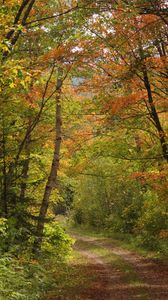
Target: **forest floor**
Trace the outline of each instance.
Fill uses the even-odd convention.
[[[115,245],[111,239],[99,237],[92,237],[73,233],[72,235],[75,240],[74,249],[77,258],[70,265],[71,272],[70,276],[65,276],[64,282],[57,292],[53,292],[49,293],[45,300],[131,300],[135,299],[146,300],[168,300],[168,264],[159,260],[146,258],[132,251],[126,250]]]

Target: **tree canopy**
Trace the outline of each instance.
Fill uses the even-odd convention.
[[[164,243],[168,235],[167,208],[168,142],[167,138],[168,126],[168,105],[167,101],[168,89],[168,53],[167,46],[168,6],[167,1],[139,0],[128,1],[124,0],[108,1],[75,0],[67,1],[10,0],[2,1],[0,11],[0,106],[0,183],[1,187],[0,196],[0,233],[4,238],[1,245],[3,253],[16,249],[21,253],[27,251],[36,257],[51,246],[47,231],[48,226],[58,229],[54,222],[56,213],[66,214],[78,224],[85,224],[98,228],[132,234],[136,236],[140,244],[153,248],[157,246],[164,250]]]

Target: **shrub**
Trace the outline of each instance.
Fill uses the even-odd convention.
[[[36,300],[40,299],[44,295],[46,290],[48,289],[51,284],[51,279],[48,273],[45,268],[35,261],[26,262],[28,261],[17,260],[10,256],[4,256],[0,258],[0,300]]]
[[[142,214],[137,223],[137,235],[138,233],[137,241],[139,245],[143,246],[152,250],[159,250],[163,247],[161,247],[162,241],[162,236],[160,236],[160,233],[168,230],[168,217],[167,219],[168,211],[168,206],[166,202],[160,201],[158,200],[156,195],[153,194],[148,192],[146,196],[146,200],[145,200],[142,212]]]
[[[58,223],[54,222],[53,223],[45,225],[44,236],[43,242],[42,245],[42,250],[43,254],[54,254],[55,258],[57,258],[57,261],[62,261],[64,260],[70,255],[72,247],[73,241],[65,232],[63,228],[58,225]]]

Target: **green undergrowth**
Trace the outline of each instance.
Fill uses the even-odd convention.
[[[6,251],[7,242],[11,233],[8,227],[6,220],[2,220],[0,228],[0,300],[41,300],[44,295],[50,290],[57,288],[57,282],[55,279],[55,274],[59,274],[62,276],[61,270],[65,270],[68,263],[72,256],[72,246],[74,241],[66,234],[64,229],[56,222],[50,224],[46,224],[44,232],[43,242],[38,257],[34,258],[31,253],[32,247],[30,243],[25,244],[28,247],[23,247],[16,243],[14,244]]]
[[[86,266],[87,262],[84,258],[74,251],[71,257],[69,257],[69,260],[65,262],[61,261],[59,262],[53,257],[48,259],[38,260],[27,260],[24,258],[16,258],[9,256],[3,256],[0,260],[0,300],[43,300],[56,299],[62,296],[65,300],[68,295],[68,299],[74,299],[74,297],[80,290],[81,286],[87,288],[91,279],[89,276],[88,271]]]
[[[42,300],[65,299],[77,299],[78,295],[80,295],[82,289],[83,290],[89,288],[90,284],[92,281],[93,274],[92,276],[87,266],[87,259],[80,255],[77,251],[73,251],[73,255],[70,261],[63,266],[59,266],[61,267],[54,273],[53,274],[53,278],[54,284],[51,289],[45,296]]]
[[[10,255],[3,255],[0,259],[0,300],[40,300],[45,293],[52,285],[52,274],[48,265],[48,261],[41,262],[36,260],[28,260],[24,257],[16,258]]]

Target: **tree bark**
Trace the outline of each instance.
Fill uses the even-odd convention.
[[[6,219],[8,215],[8,211],[7,194],[7,173],[6,156],[6,142],[5,131],[5,127],[3,123],[2,143],[3,155],[3,187],[2,198],[3,214],[3,215]]]
[[[59,68],[58,73],[56,88],[57,92],[56,96],[55,123],[55,136],[54,147],[54,151],[51,168],[50,171],[46,185],[43,198],[41,205],[38,221],[36,233],[36,237],[34,242],[33,249],[32,251],[34,255],[37,255],[40,250],[42,241],[45,222],[45,220],[49,204],[50,196],[53,189],[56,185],[58,169],[59,169],[60,154],[61,140],[61,131],[62,127],[61,112],[61,104],[60,100],[61,96],[61,91],[63,82],[62,77],[62,70],[60,69]]]
[[[145,64],[143,67],[143,74],[144,84],[148,95],[148,99],[149,107],[151,112],[151,116],[154,122],[156,128],[158,132],[160,142],[162,150],[163,157],[164,157],[167,162],[168,162],[168,145],[166,141],[166,135],[160,121],[155,105],[153,99],[153,97],[150,83],[147,70]]]
[[[27,19],[29,16],[34,4],[36,0],[23,0],[22,3],[19,8],[17,13],[13,24],[14,28],[14,29],[12,29],[6,34],[5,39],[9,41],[11,44],[11,49],[17,43],[17,39],[18,40],[21,33],[21,31],[15,30],[15,27],[19,22],[23,27],[26,23]],[[8,57],[9,53],[8,51],[4,51],[2,54],[2,60],[4,60]],[[23,15],[23,17],[21,19],[22,13]],[[24,11],[24,15],[23,12],[23,10]]]
[[[26,157],[26,158],[23,163],[22,174],[22,181],[20,187],[20,203],[24,203],[25,201],[25,197],[27,185],[27,182],[26,182],[28,178],[29,167],[30,163],[30,141],[31,137],[29,136],[25,145]]]
[[[22,14],[23,11],[27,5],[30,1],[31,0],[23,0],[22,3],[19,8],[14,21],[14,25],[17,25],[20,20],[20,18]],[[11,29],[6,35],[5,37],[7,40],[11,40],[10,39],[13,35],[15,31],[15,29]]]

